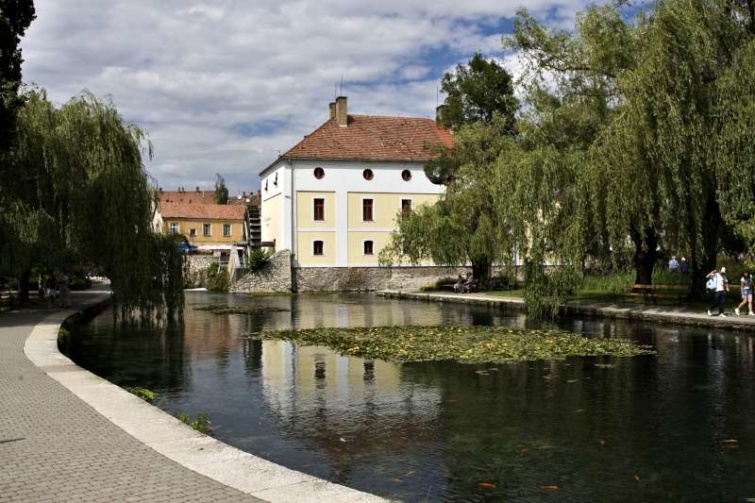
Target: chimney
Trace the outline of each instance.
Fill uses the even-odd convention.
[[[330,104],[329,102],[329,119],[333,119],[336,115],[336,104],[335,102],[331,102]]]
[[[337,122],[340,127],[347,127],[348,123],[347,105],[347,98],[344,96],[340,96],[336,98],[335,107],[335,117]]]

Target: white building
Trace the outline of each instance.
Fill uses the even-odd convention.
[[[429,181],[423,170],[424,163],[433,157],[432,147],[437,145],[452,146],[452,134],[431,119],[358,115],[348,115],[346,97],[339,97],[330,106],[328,120],[260,173],[262,181],[262,242],[275,242],[275,250],[290,249],[300,267],[373,267],[378,265],[378,253],[389,241],[391,232],[396,228],[396,219],[420,205],[435,202],[444,188]]]

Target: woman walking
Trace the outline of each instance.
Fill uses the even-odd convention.
[[[744,272],[740,280],[741,286],[741,290],[742,300],[740,304],[735,308],[735,313],[740,316],[740,309],[747,303],[749,315],[755,315],[753,311],[752,305],[753,295],[753,281],[751,276],[749,272]]]

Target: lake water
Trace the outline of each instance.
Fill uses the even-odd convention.
[[[173,331],[114,326],[110,312],[104,313],[73,335],[68,354],[80,365],[120,385],[145,387],[159,394],[156,405],[171,413],[208,414],[217,439],[276,463],[361,490],[404,501],[611,502],[755,502],[755,338],[749,333],[625,321],[571,318],[559,321],[559,327],[593,337],[625,337],[655,347],[658,355],[629,358],[592,357],[495,365],[468,365],[445,362],[405,364],[341,356],[324,347],[300,347],[289,342],[249,340],[243,334],[287,328],[384,326],[389,325],[498,325],[534,328],[553,325],[534,323],[516,311],[475,306],[392,300],[368,294],[314,295],[258,298],[191,292],[186,297],[185,327]],[[214,303],[273,306],[283,311],[246,315],[216,315],[194,308]]]

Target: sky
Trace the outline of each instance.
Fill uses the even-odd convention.
[[[297,0],[34,0],[37,16],[22,41],[24,82],[47,89],[48,97],[59,105],[86,90],[99,97],[111,99],[126,122],[135,123],[147,132],[154,148],[154,158],[145,160],[145,167],[157,186],[176,191],[177,187],[211,189],[219,172],[233,196],[259,189],[258,172],[328,119],[328,104],[337,95],[347,96],[349,113],[359,114],[434,118],[436,105],[445,98],[437,92],[444,73],[469,60],[476,51],[505,63],[516,73],[516,57],[502,52],[501,35],[511,31],[513,17],[521,6],[552,27],[572,29],[576,14],[588,5],[585,0]]]

